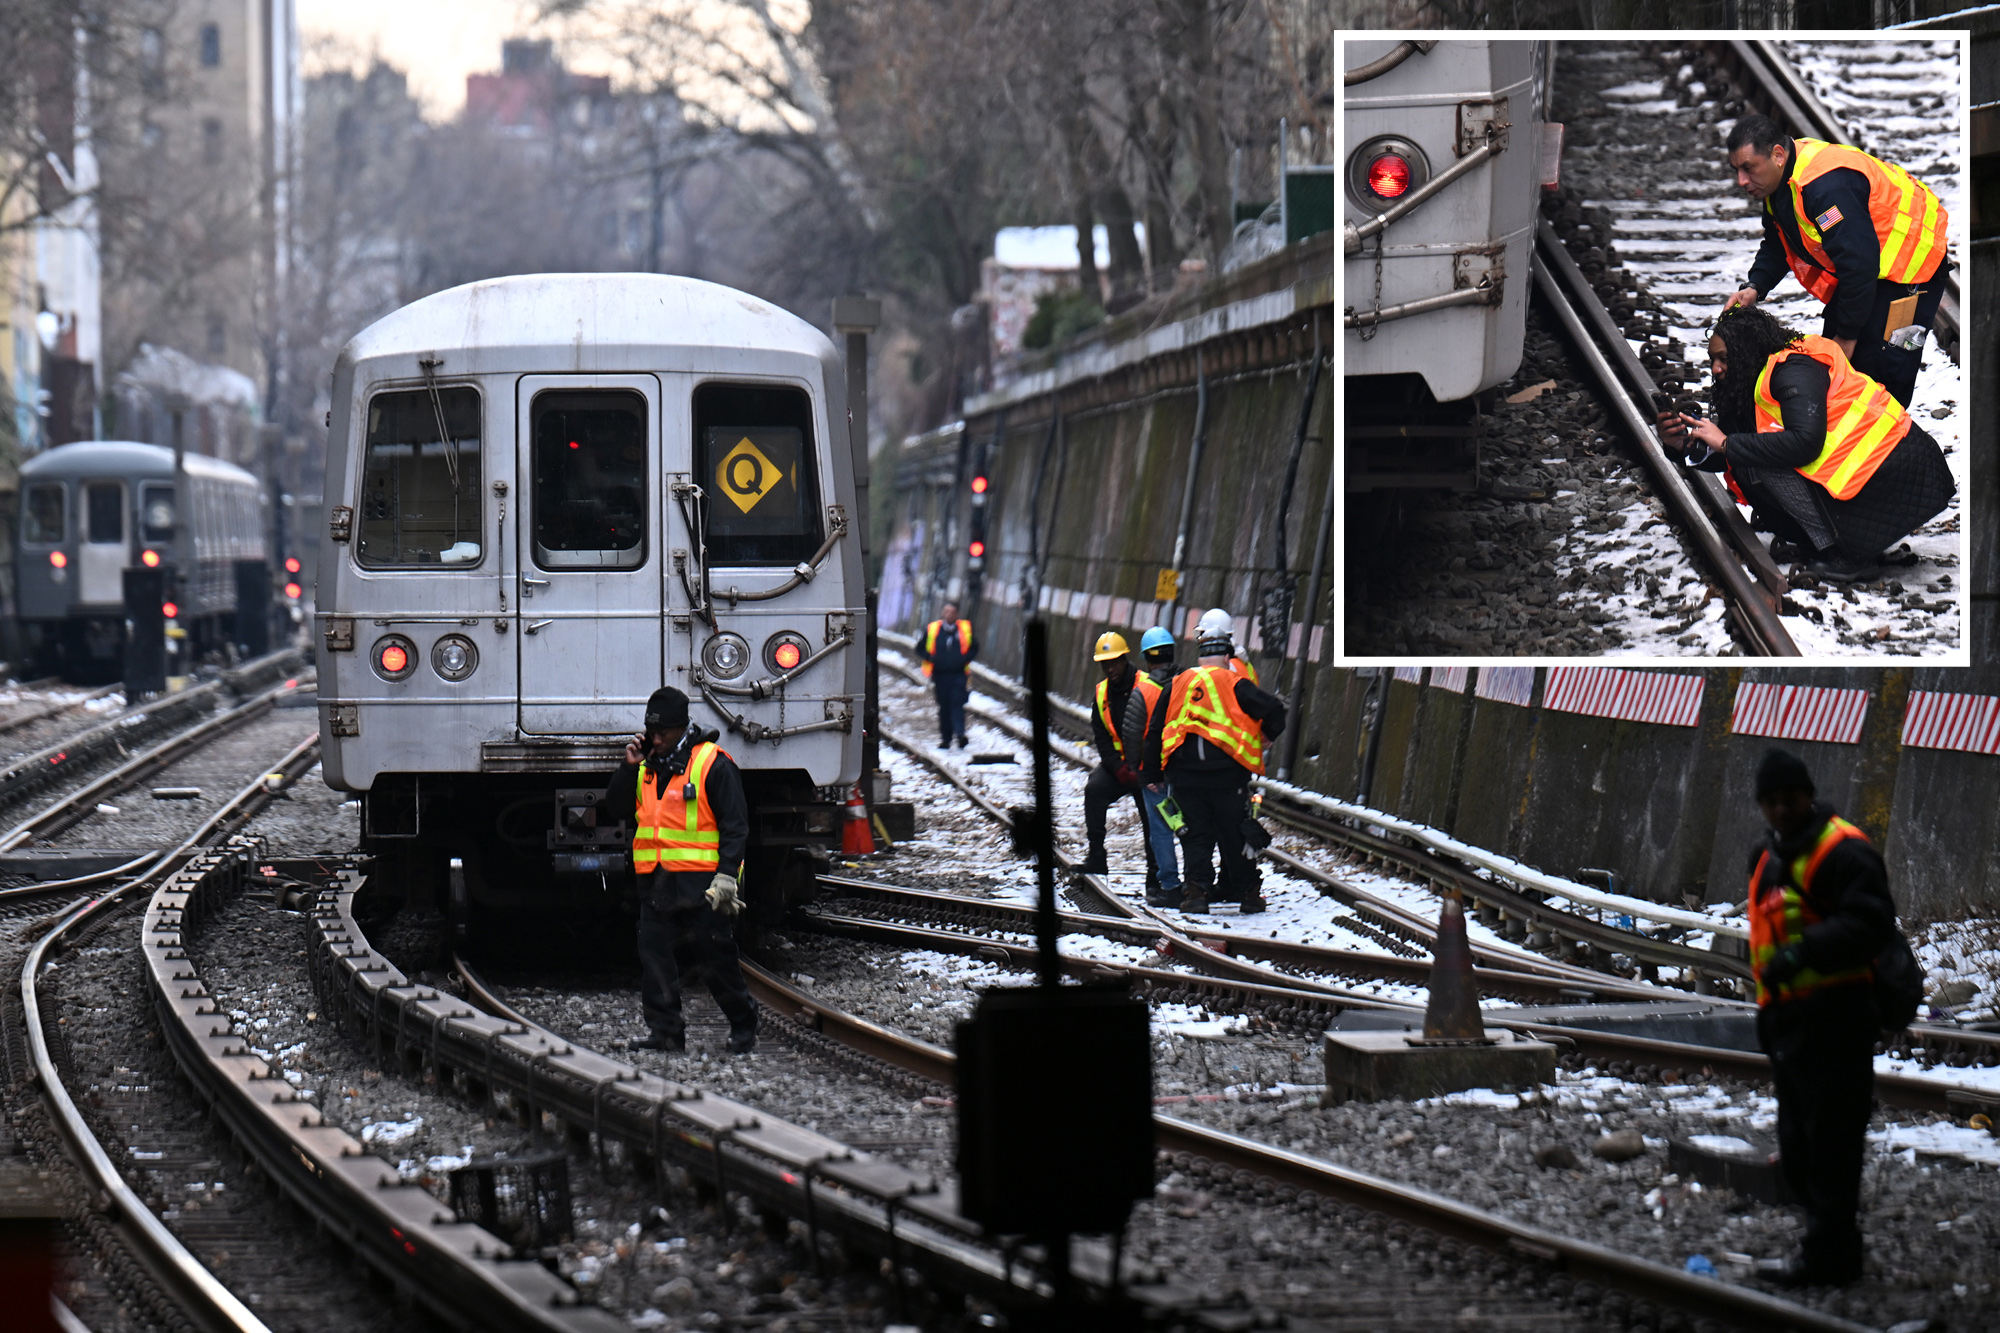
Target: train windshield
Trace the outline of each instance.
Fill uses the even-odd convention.
[[[623,391],[556,391],[537,395],[531,407],[534,547],[536,562],[545,569],[633,569],[645,562],[647,404],[640,394]]]
[[[811,403],[807,394],[799,389],[709,382],[695,390],[693,409],[696,445],[695,472],[706,494],[707,545],[712,565],[794,564],[812,559],[823,537],[813,445]]]
[[[142,487],[140,509],[142,539],[150,543],[171,541],[173,537],[176,519],[174,489],[171,485],[148,484]]]
[[[96,544],[115,544],[125,540],[124,504],[125,488],[121,481],[92,482],[85,487],[86,541]]]
[[[60,484],[42,484],[28,487],[23,504],[23,540],[32,543],[63,543],[66,539],[66,521],[64,487]]]
[[[369,401],[356,559],[364,566],[473,565],[481,561],[483,524],[479,395],[469,386],[378,393]]]

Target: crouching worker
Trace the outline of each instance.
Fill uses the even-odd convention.
[[[627,743],[624,764],[610,782],[600,808],[604,815],[635,826],[631,855],[641,894],[637,945],[642,967],[642,1010],[649,1032],[640,1047],[673,1052],[686,1049],[681,995],[684,982],[703,981],[730,1023],[729,1052],[747,1054],[755,1044],[758,1010],[741,972],[731,921],[741,910],[738,879],[748,845],[747,805],[738,768],[716,742],[717,733],[691,726],[687,695],[668,686],[654,692],[647,704],[644,731]]]

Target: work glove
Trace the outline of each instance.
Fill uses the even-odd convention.
[[[1788,984],[1804,967],[1803,959],[1795,946],[1787,945],[1774,953],[1760,973],[1759,980],[1766,989],[1774,990]]]
[[[1140,785],[1140,775],[1136,767],[1129,763],[1125,763],[1118,766],[1115,776],[1121,785],[1128,787],[1135,787]]]
[[[733,916],[739,913],[742,907],[736,878],[726,873],[719,872],[713,878],[705,894],[706,901],[712,909],[726,916]]]

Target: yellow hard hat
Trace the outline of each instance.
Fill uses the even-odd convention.
[[[1106,632],[1097,639],[1094,652],[1094,661],[1102,662],[1129,655],[1129,647],[1125,639],[1117,632]]]

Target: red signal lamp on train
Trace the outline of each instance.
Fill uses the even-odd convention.
[[[161,559],[158,552],[150,549],[143,551],[140,557],[141,563],[148,568],[154,568],[159,566]]]
[[[797,667],[802,658],[800,649],[797,644],[787,641],[779,644],[773,651],[773,661],[781,670],[789,671]]]
[[[49,552],[49,564],[54,568],[59,570],[65,568],[68,562],[66,554],[59,550]]]
[[[383,648],[380,657],[380,665],[385,672],[392,674],[400,674],[407,670],[409,663],[408,651],[399,644],[392,643]]]
[[[1384,199],[1398,199],[1410,189],[1412,171],[1407,160],[1398,153],[1382,153],[1369,164],[1367,175],[1368,188],[1377,196]]]

